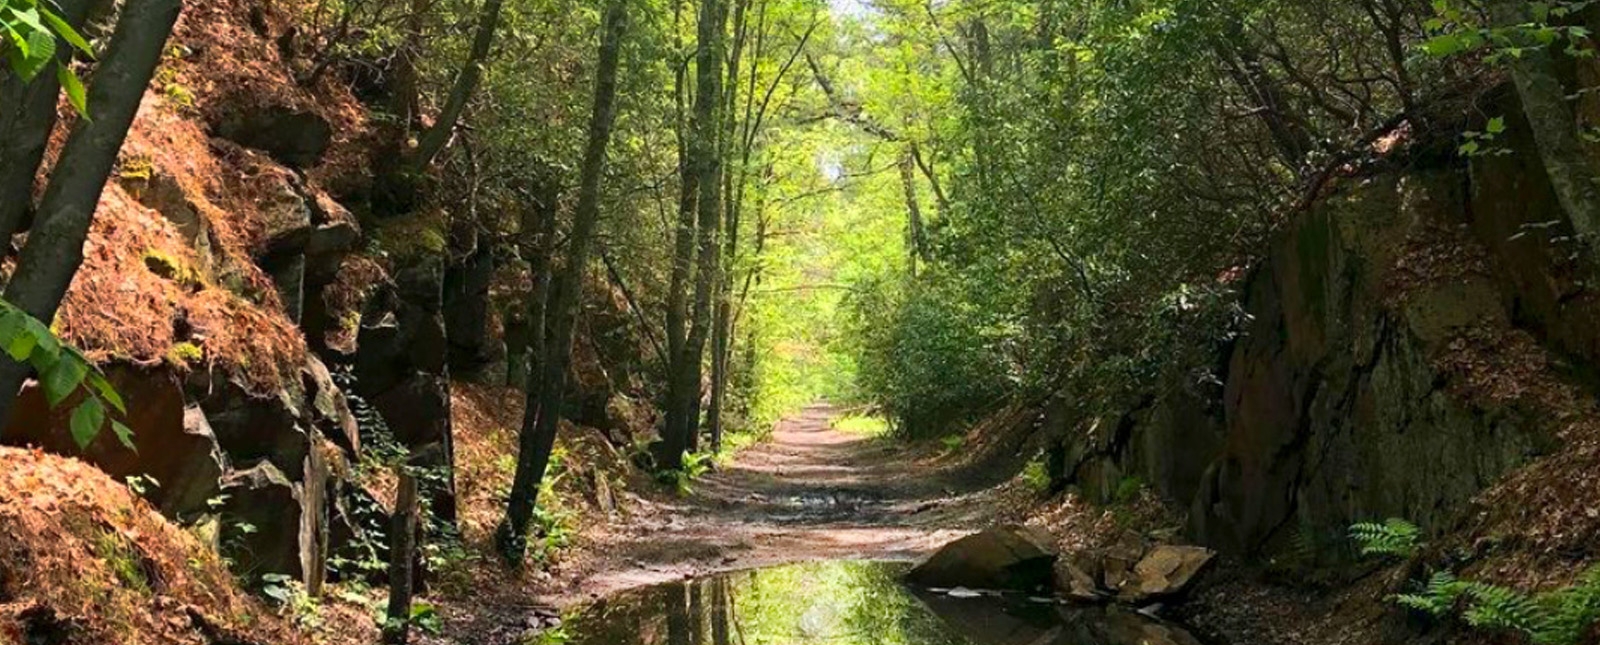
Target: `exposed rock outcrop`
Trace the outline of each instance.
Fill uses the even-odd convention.
[[[1469,165],[1387,171],[1344,182],[1341,190],[1291,221],[1275,237],[1267,258],[1243,285],[1243,305],[1252,318],[1211,369],[1221,385],[1197,382],[1187,366],[1175,365],[1152,392],[1109,407],[1120,411],[1083,420],[1061,413],[1044,416],[1060,442],[1052,454],[1060,481],[1107,501],[1127,482],[1147,485],[1190,509],[1190,533],[1203,543],[1238,553],[1338,542],[1351,522],[1388,517],[1405,517],[1431,531],[1448,528],[1473,497],[1511,469],[1550,449],[1549,435],[1537,411],[1518,404],[1506,386],[1473,374],[1469,354],[1511,364],[1545,364],[1545,357],[1504,354],[1529,345],[1493,341],[1534,332],[1565,352],[1589,353],[1594,344],[1590,299],[1573,285],[1570,258],[1552,251],[1568,232],[1528,145],[1515,154],[1476,159]]]
[[[112,432],[102,432],[85,451],[79,451],[68,432],[71,403],[51,409],[40,387],[31,381],[24,389],[4,434],[7,444],[37,446],[62,454],[75,454],[122,481],[137,476],[150,480],[142,486],[148,499],[168,517],[181,518],[207,510],[207,501],[217,495],[227,461],[205,416],[196,408],[188,405],[176,377],[169,373],[115,365],[107,370],[107,377],[123,398],[129,413],[123,420],[133,432],[136,451],[121,444]]]

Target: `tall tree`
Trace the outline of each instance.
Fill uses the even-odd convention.
[[[688,317],[689,330],[669,375],[666,420],[657,454],[658,464],[667,469],[681,468],[684,451],[694,449],[699,427],[699,403],[704,351],[710,325],[711,298],[715,286],[720,248],[718,244],[722,202],[720,198],[722,165],[720,149],[724,33],[726,28],[725,3],[721,0],[703,0],[699,17],[695,109],[690,155],[695,171],[697,214],[696,259],[693,306]]]
[[[0,96],[21,98],[13,105],[0,105],[0,243],[8,247],[13,234],[21,230],[27,212],[32,205],[33,187],[50,136],[56,125],[60,83],[56,74],[42,73],[26,84],[20,78],[13,75],[0,81]],[[75,28],[81,25],[88,10],[89,0],[62,0],[59,4],[62,18]],[[57,45],[63,65],[72,50],[71,46]],[[9,252],[0,246],[0,256]]]
[[[78,121],[68,136],[41,201],[34,226],[13,275],[4,292],[5,299],[41,321],[52,321],[82,261],[84,243],[102,192],[183,5],[181,0],[130,0],[124,6],[111,41],[93,75],[87,95],[89,117]],[[0,421],[8,417],[18,391],[29,372],[27,367],[8,358],[0,359]]]
[[[538,387],[538,401],[526,407],[519,447],[518,462],[506,515],[497,533],[497,546],[508,562],[520,563],[526,548],[526,534],[537,504],[539,487],[549,463],[560,421],[575,328],[583,291],[583,278],[598,224],[601,183],[605,170],[609,144],[616,116],[617,79],[622,39],[626,29],[628,0],[608,0],[603,19],[591,119],[588,129],[588,140],[581,166],[579,189],[565,263],[557,279],[546,310],[548,331],[540,373],[529,377],[530,388]]]
[[[457,122],[478,85],[500,21],[503,0],[485,0],[479,14],[477,27],[468,57],[458,74],[438,119],[420,138],[414,161],[418,167],[426,167],[434,158],[449,140]]]
[[[674,81],[675,118],[679,183],[679,195],[676,225],[674,229],[674,247],[666,315],[666,326],[669,382],[681,361],[686,340],[688,308],[688,290],[692,280],[697,231],[695,225],[695,218],[698,196],[696,167],[691,147],[690,121],[686,114],[689,97],[687,84],[688,56],[675,66]],[[683,2],[674,2],[674,34],[678,52],[683,50],[681,19]],[[670,395],[667,407],[671,406]]]

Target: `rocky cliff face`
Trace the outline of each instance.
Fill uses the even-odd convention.
[[[188,5],[97,212],[85,259],[56,323],[60,333],[104,368],[128,405],[137,452],[106,435],[82,451],[69,439],[67,405],[54,411],[31,385],[0,440],[85,458],[118,479],[131,480],[166,516],[182,523],[215,526],[214,541],[248,582],[268,573],[296,575],[315,591],[332,554],[385,542],[383,492],[368,490],[355,474],[364,457],[401,448],[428,456],[425,498],[437,522],[453,523],[457,515],[450,382],[453,370],[483,382],[506,382],[502,308],[521,306],[520,297],[494,302],[490,288],[509,264],[471,230],[454,232],[446,206],[417,200],[414,211],[396,212],[375,196],[373,174],[381,137],[369,123],[367,110],[334,73],[306,85],[295,77],[304,65],[292,20],[273,6],[230,0],[209,0]],[[627,426],[609,411],[642,388],[635,375],[641,349],[619,302],[603,302],[586,308],[588,330],[588,355],[577,376],[586,424]]]
[[[1593,416],[1588,406],[1552,410],[1552,402],[1573,401],[1575,366],[1596,359],[1595,295],[1578,287],[1567,228],[1530,141],[1512,135],[1504,152],[1461,162],[1401,161],[1365,176],[1345,178],[1332,194],[1277,232],[1268,255],[1242,287],[1242,303],[1252,318],[1215,367],[1221,386],[1199,383],[1177,366],[1157,388],[1109,415],[1084,420],[1052,415],[1064,439],[1055,450],[1059,479],[1104,500],[1136,480],[1189,508],[1190,532],[1200,541],[1239,553],[1259,553],[1340,541],[1350,522],[1405,517],[1436,533],[1458,526],[1475,498],[1512,470],[1562,446],[1554,417]]]

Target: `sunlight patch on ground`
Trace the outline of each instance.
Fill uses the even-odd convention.
[[[836,418],[832,422],[832,428],[840,432],[856,436],[871,437],[879,437],[887,435],[891,429],[889,422],[882,417],[870,415],[856,415],[852,414]]]

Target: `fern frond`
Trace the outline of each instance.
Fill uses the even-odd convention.
[[[1399,518],[1391,518],[1382,523],[1364,522],[1353,524],[1350,528],[1350,535],[1360,546],[1360,554],[1370,556],[1391,556],[1404,558],[1411,557],[1420,547],[1421,530],[1414,524]]]
[[[1467,586],[1448,571],[1441,571],[1434,574],[1420,592],[1412,594],[1400,594],[1393,597],[1393,601],[1407,608],[1437,617],[1442,617],[1451,611]]]
[[[1478,582],[1466,583],[1466,594],[1472,598],[1472,605],[1463,613],[1463,617],[1469,625],[1480,628],[1513,630],[1532,634],[1536,632],[1544,621],[1539,605],[1530,596],[1509,588]]]
[[[1589,569],[1573,586],[1539,595],[1537,599],[1543,613],[1543,619],[1531,635],[1536,645],[1576,645],[1586,632],[1600,617],[1600,564]]]

